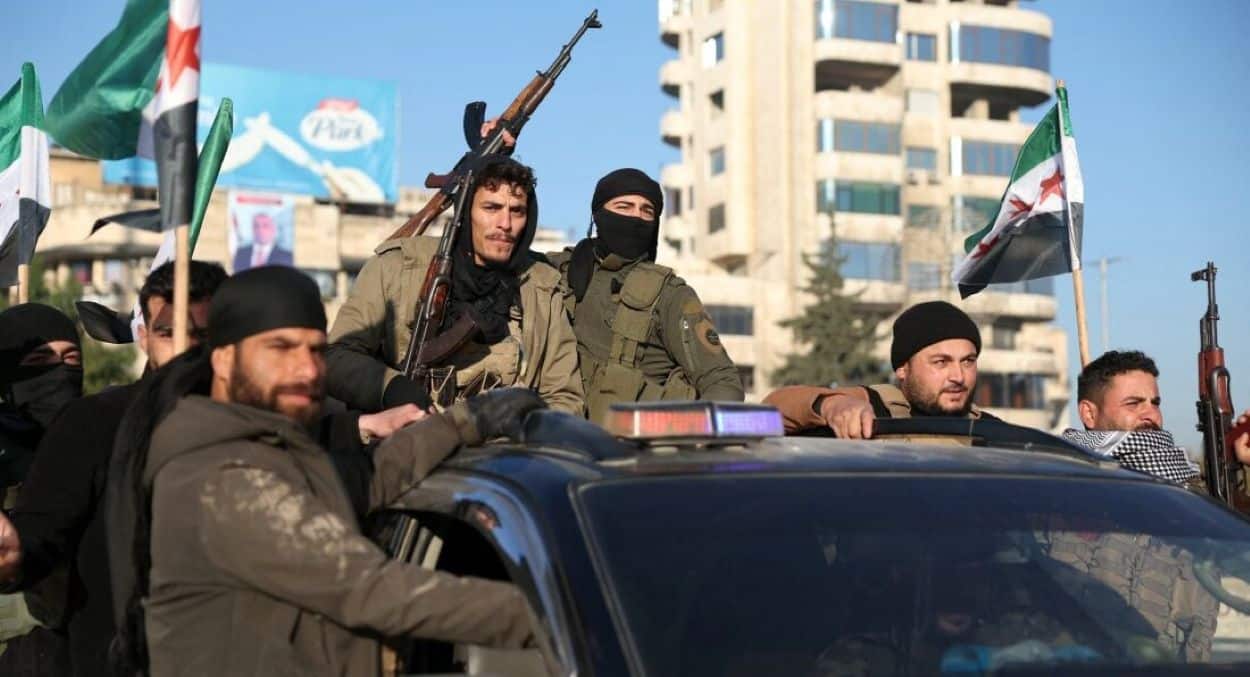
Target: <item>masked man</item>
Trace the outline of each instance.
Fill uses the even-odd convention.
[[[528,250],[538,224],[534,174],[529,168],[501,155],[481,160],[463,213],[457,216],[463,220],[453,251],[453,281],[446,316],[448,326],[467,314],[478,328],[466,344],[436,366],[436,381],[418,384],[399,371],[410,342],[424,278],[439,241],[434,237],[417,237],[387,241],[375,250],[376,254],[362,269],[331,330],[327,357],[329,394],[353,408],[368,411],[409,403],[428,408],[432,389],[443,403],[498,387],[519,386],[535,390],[551,408],[581,415],[583,408],[582,381],[578,370],[576,344],[563,302],[559,273]],[[448,387],[456,396],[446,397]]]
[[[598,237],[584,239],[573,248],[547,256],[560,269],[572,296],[569,300],[590,421],[602,423],[610,405],[619,402],[695,399],[741,401],[745,398],[742,382],[696,292],[669,268],[655,264],[663,199],[659,184],[639,170],[624,168],[609,173],[597,183],[590,205]]]

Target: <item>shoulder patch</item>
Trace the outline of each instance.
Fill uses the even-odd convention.
[[[695,336],[706,349],[711,352],[719,352],[721,349],[721,341],[710,319],[706,316],[701,320],[695,324],[694,329]]]

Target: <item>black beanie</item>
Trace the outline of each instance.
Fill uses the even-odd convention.
[[[982,345],[979,329],[969,316],[957,307],[945,301],[934,301],[914,305],[900,314],[893,324],[893,338],[891,348],[891,366],[896,369],[918,352],[928,346],[947,339],[962,338],[971,341],[979,354]]]
[[[592,214],[598,211],[605,203],[613,198],[624,195],[640,195],[651,201],[655,209],[655,219],[657,223],[663,209],[663,195],[660,185],[639,169],[623,168],[609,173],[600,179],[593,194],[591,209]]]
[[[209,344],[214,348],[230,345],[257,334],[280,328],[305,328],[325,331],[327,322],[319,288],[316,282],[297,269],[285,266],[268,265],[239,272],[224,281],[213,296],[209,311],[208,328]]]

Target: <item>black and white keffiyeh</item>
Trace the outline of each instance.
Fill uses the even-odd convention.
[[[1176,445],[1171,434],[1167,431],[1149,430],[1123,431],[1066,429],[1062,436],[1069,441],[1087,448],[1097,454],[1115,459],[1123,466],[1182,484],[1198,476],[1200,471],[1189,459],[1184,449]]]

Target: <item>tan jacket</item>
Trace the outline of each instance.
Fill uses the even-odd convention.
[[[291,420],[272,412],[193,396],[184,399],[155,431],[144,476],[152,490],[151,577],[146,609],[147,636],[153,677],[169,675],[376,675],[379,671],[379,636],[407,636],[510,647],[520,647],[530,634],[523,594],[510,584],[450,576],[391,560],[360,532],[351,503],[328,454]],[[369,499],[370,508],[386,505],[425,476],[460,444],[464,407],[454,407],[399,431],[376,449]]]
[[[817,398],[822,395],[854,397],[863,401],[870,401],[865,387],[855,386],[832,388],[817,386],[787,386],[775,390],[764,398],[763,402],[777,408],[783,416],[784,427],[787,434],[823,427],[828,425],[814,406]],[[911,417],[911,405],[898,387],[886,384],[867,387],[875,393],[893,418]],[[968,417],[973,418],[989,416],[973,405]]]
[[[407,349],[424,275],[439,243],[436,237],[415,237],[386,241],[375,250],[377,255],[363,267],[344,306],[340,309],[329,334],[327,360],[329,393],[354,408],[375,412],[382,408],[382,396],[389,381],[401,373],[396,370]],[[519,335],[520,365],[512,381],[501,384],[532,388],[554,409],[582,416],[584,404],[583,387],[578,366],[577,345],[563,302],[559,271],[536,259],[520,276],[521,308],[512,328]],[[463,360],[454,360],[460,369]]]

